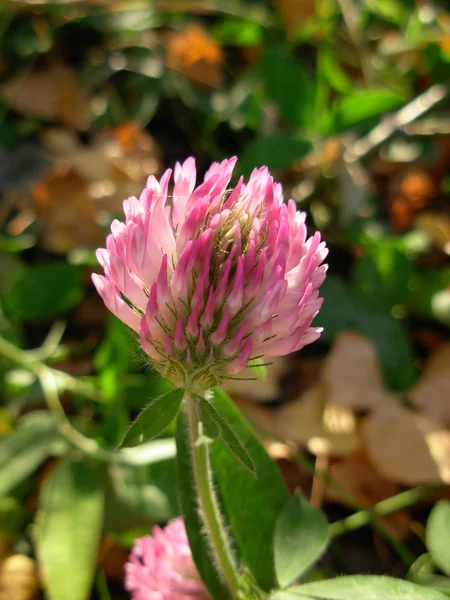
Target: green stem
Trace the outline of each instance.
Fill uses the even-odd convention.
[[[30,370],[37,378],[42,388],[48,409],[54,414],[57,420],[59,431],[72,446],[99,462],[124,465],[137,465],[148,464],[172,456],[171,448],[161,446],[159,455],[156,451],[154,456],[140,456],[125,449],[117,452],[101,448],[96,441],[83,435],[71,423],[66,415],[59,396],[58,383],[62,383],[66,390],[79,393],[89,390],[89,396],[99,398],[99,391],[91,386],[85,388],[80,381],[62,372],[49,367],[25,351],[12,344],[0,336],[0,353],[12,361]]]
[[[408,490],[379,502],[370,510],[362,510],[330,525],[330,529],[332,537],[338,537],[349,532],[356,530],[370,524],[379,517],[386,516],[414,505],[430,496],[438,490],[442,488],[442,484],[432,486],[422,486]]]
[[[19,364],[30,371],[40,379],[43,373],[51,373],[56,381],[67,391],[81,395],[95,401],[101,401],[101,394],[99,390],[87,382],[77,379],[62,371],[49,367],[30,352],[24,351],[0,336],[0,353],[13,362]]]
[[[237,566],[233,558],[229,543],[222,520],[213,485],[209,451],[209,445],[199,440],[199,433],[200,421],[197,410],[197,405],[192,395],[186,392],[185,397],[189,426],[189,433],[193,464],[193,468],[201,516],[205,525],[212,551],[233,598],[237,598],[239,590],[239,574]]]

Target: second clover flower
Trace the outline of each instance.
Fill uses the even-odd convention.
[[[320,337],[321,329],[310,326],[322,302],[318,290],[325,278],[327,266],[322,263],[328,251],[318,232],[308,239],[304,213],[297,211],[293,199],[284,204],[281,184],[274,182],[266,166],[254,171],[246,184],[241,176],[235,187],[229,188],[236,157],[212,165],[197,188],[195,159],[189,158],[175,167],[172,206],[167,201],[172,170],[167,170],[159,182],[151,175],[139,199],[132,197],[124,201],[125,223],[113,220],[105,248],[96,252],[106,276],[93,274],[94,284],[109,310],[139,334],[142,347],[158,370],[176,386],[200,393],[244,369],[251,359],[284,355],[300,349]]]

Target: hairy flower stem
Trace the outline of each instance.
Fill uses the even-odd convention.
[[[193,469],[201,517],[204,523],[213,554],[233,598],[238,598],[239,592],[239,574],[237,566],[234,560],[225,530],[214,490],[210,461],[209,445],[200,439],[199,431],[200,423],[196,401],[190,393],[186,392],[185,397],[189,426],[189,436],[192,455]]]

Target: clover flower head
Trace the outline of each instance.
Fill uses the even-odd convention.
[[[177,386],[201,392],[240,372],[250,363],[293,352],[317,339],[322,329],[310,326],[322,302],[318,290],[324,280],[327,266],[322,264],[328,251],[318,232],[308,239],[304,213],[298,212],[293,199],[284,204],[281,184],[275,182],[266,167],[254,170],[246,183],[241,176],[233,188],[229,185],[237,158],[213,164],[197,187],[195,160],[189,157],[183,164],[175,166],[173,190],[169,193],[172,172],[168,169],[158,181],[151,175],[139,199],[132,197],[124,201],[125,222],[113,221],[105,248],[96,252],[105,275],[93,274],[94,284],[109,310],[139,334],[142,347],[158,370]]]
[[[181,517],[177,517],[164,528],[154,527],[152,536],[147,536],[137,539],[125,567],[125,588],[132,593],[132,600],[210,600],[210,597],[200,577],[193,561],[183,520]]]

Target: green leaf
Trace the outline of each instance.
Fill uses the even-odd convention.
[[[192,460],[187,416],[182,410],[178,416],[176,440],[177,444],[177,476],[180,502],[190,546],[196,566],[212,597],[216,600],[231,600],[230,594],[219,573],[211,557],[211,553],[209,549],[209,544],[199,512],[198,502]]]
[[[46,264],[40,264],[29,268],[25,272],[4,295],[4,306],[7,313],[21,320],[35,322],[49,320],[70,310],[77,306],[83,295],[83,289],[81,277],[78,268],[63,262],[55,262]]]
[[[269,456],[249,425],[225,393],[216,389],[213,393],[212,403],[220,415],[230,426],[248,450],[255,464],[257,477],[253,477],[247,468],[235,459],[222,439],[217,440],[211,446],[213,470],[218,486],[223,507],[241,559],[251,570],[259,586],[268,591],[276,586],[274,563],[274,552],[272,542],[277,518],[289,498],[289,494],[278,468]]]
[[[445,573],[450,577],[450,547],[449,543],[450,535],[450,501],[445,500],[441,500],[433,507],[428,520],[426,530],[426,543],[435,564]]]
[[[23,274],[26,269],[26,267],[22,260],[17,256],[0,252],[0,294],[3,295]]]
[[[248,451],[230,426],[222,416],[217,411],[213,405],[205,399],[198,396],[198,400],[200,403],[202,417],[207,423],[212,421],[216,426],[222,440],[228,448],[241,463],[245,467],[246,467],[253,476],[256,476],[256,472],[254,463]]]
[[[300,599],[323,600],[443,600],[447,597],[435,590],[398,579],[384,576],[358,575],[354,576],[347,576],[309,583],[278,592],[271,596],[270,600],[296,600]]]
[[[275,552],[275,566],[278,582],[282,587],[286,587],[300,576],[320,558],[328,543],[328,523],[323,513],[308,502],[300,493],[289,500],[281,512],[276,524],[274,544]]]
[[[334,131],[338,132],[362,123],[368,119],[378,116],[401,107],[405,101],[403,95],[386,90],[382,90],[370,89],[341,98],[333,111]]]
[[[262,26],[245,19],[233,18],[224,18],[213,27],[212,31],[218,42],[222,45],[242,47],[252,47],[257,46],[262,43],[264,36],[264,29]]]
[[[306,155],[312,148],[311,143],[290,133],[284,132],[280,132],[266,137],[259,138],[251,142],[244,148],[239,161],[238,166],[242,173],[246,174],[251,172],[253,168],[265,166],[272,170],[279,170],[288,168],[297,160]]]
[[[334,49],[330,48],[326,48],[323,53],[322,60],[322,67],[324,75],[330,85],[337,91],[341,93],[349,93],[352,87],[352,81],[351,79],[344,70],[337,59]]]
[[[12,253],[18,253],[33,247],[36,243],[36,236],[29,233],[25,233],[17,236],[7,236],[0,233],[0,251]]]
[[[18,429],[8,437],[0,442],[0,496],[7,495],[15,486],[28,477],[52,454],[56,441],[60,438],[54,418],[46,411],[35,411],[22,418]]]
[[[102,485],[97,471],[86,462],[66,462],[62,463],[54,470],[46,484],[40,497],[37,524],[37,551],[48,600],[85,600],[89,598],[95,570],[98,548],[103,522],[103,494]]]
[[[269,49],[264,55],[261,62],[262,81],[270,98],[276,103],[282,117],[292,125],[304,130],[310,130],[314,122],[313,118],[314,104],[314,84],[311,75],[304,70],[300,62],[291,54],[281,49]]]
[[[121,532],[144,525],[149,526],[158,523],[167,522],[172,516],[167,495],[154,483],[152,475],[152,467],[147,465],[137,466],[124,466],[114,465],[109,468],[109,479],[105,500],[105,530],[116,532]]]
[[[179,389],[175,389],[154,400],[147,406],[142,411],[128,429],[121,443],[121,447],[130,447],[138,445],[150,440],[161,434],[175,418],[179,410],[184,395],[184,391]]]

